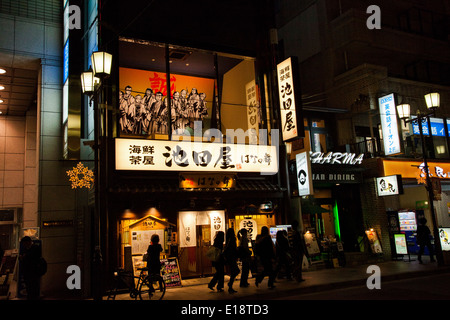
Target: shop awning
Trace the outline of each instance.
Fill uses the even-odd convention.
[[[135,182],[127,181],[113,185],[107,190],[112,193],[178,193],[176,194],[185,193],[200,193],[221,192],[225,193],[250,192],[276,193],[281,195],[287,190],[283,188],[266,180],[252,179],[237,179],[235,187],[231,189],[215,188],[207,188],[209,189],[202,188],[180,189],[179,186],[179,181],[174,179],[170,180],[165,179],[157,180]]]
[[[309,201],[301,201],[301,209],[302,213],[314,214],[325,213],[323,212],[328,212],[330,211],[326,209],[317,204],[313,203]]]

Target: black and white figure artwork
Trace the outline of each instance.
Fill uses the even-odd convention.
[[[147,88],[144,94],[137,93],[133,95],[132,87],[127,85],[124,91],[120,91],[119,96],[119,125],[121,133],[139,135],[169,134],[168,119],[168,101],[170,101],[170,122],[172,134],[192,134],[189,130],[190,124],[196,121],[203,121],[208,115],[206,97],[206,93],[198,93],[197,88],[192,88],[190,94],[185,88],[179,92],[175,91],[170,99],[166,97],[159,91],[155,93],[151,88]]]

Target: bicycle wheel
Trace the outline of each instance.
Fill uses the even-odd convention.
[[[166,289],[166,285],[163,279],[160,275],[153,275],[146,278],[142,282],[139,287],[139,298],[142,300],[159,300],[163,299]]]

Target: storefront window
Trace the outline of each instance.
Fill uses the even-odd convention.
[[[223,73],[222,78],[223,80],[221,102],[221,130],[225,135],[228,129],[235,132],[241,129],[245,132],[250,129],[254,129],[246,138],[246,143],[253,143],[257,142],[259,125],[261,121],[261,115],[259,105],[259,92],[255,80],[254,60],[234,60],[238,63],[234,67]],[[242,143],[245,141],[234,141],[238,143]],[[232,136],[228,138],[234,139]]]
[[[219,129],[224,136],[229,129],[233,133],[242,130],[247,133],[245,140],[237,143],[257,143],[261,118],[259,98],[259,88],[255,80],[254,58],[237,57],[187,48],[177,47],[154,43],[137,43],[133,41],[121,41],[119,77],[119,115],[118,126],[121,137],[139,137],[153,139],[168,139],[179,140],[181,136],[192,136],[194,140],[202,139],[208,129]],[[242,135],[237,134],[241,140]]]
[[[321,119],[309,118],[304,118],[305,134],[305,138],[299,140],[292,143],[293,149],[295,151],[304,152],[302,151],[322,152],[324,153],[328,151],[328,146],[329,142],[328,131],[325,120]]]

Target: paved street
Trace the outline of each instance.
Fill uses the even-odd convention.
[[[381,289],[374,293],[366,288],[366,281],[369,276],[366,265],[350,267],[326,269],[304,272],[304,282],[288,281],[283,279],[277,280],[276,288],[272,290],[267,288],[267,277],[257,289],[254,284],[254,279],[250,279],[250,288],[240,288],[237,280],[234,287],[238,292],[230,295],[226,290],[222,292],[212,291],[206,287],[211,277],[183,280],[183,287],[168,288],[164,300],[187,300],[191,301],[232,300],[270,300],[333,299],[337,297],[336,289],[342,290],[342,297],[348,297],[353,300],[357,298],[361,300],[388,299],[389,295],[402,299],[400,295],[396,295],[394,289],[396,283],[404,283],[404,287],[396,289],[398,293],[403,293],[403,299],[409,299],[407,293],[411,293],[411,299],[421,295],[417,291],[423,289],[424,294],[433,288],[431,281],[427,281],[426,277],[432,277],[438,288],[437,294],[440,299],[445,292],[446,284],[450,284],[450,266],[439,267],[434,263],[419,264],[415,261],[409,262],[391,261],[378,264],[381,274]],[[129,294],[121,294],[115,299],[120,300],[130,300]],[[343,289],[357,287],[359,291],[345,290]]]
[[[284,300],[421,300],[450,300],[450,275],[447,273],[420,277],[416,277],[402,280],[386,281],[381,283],[381,289],[374,289],[370,290],[365,286],[358,286],[334,290],[323,291],[315,293],[303,294],[298,294],[281,298]]]

